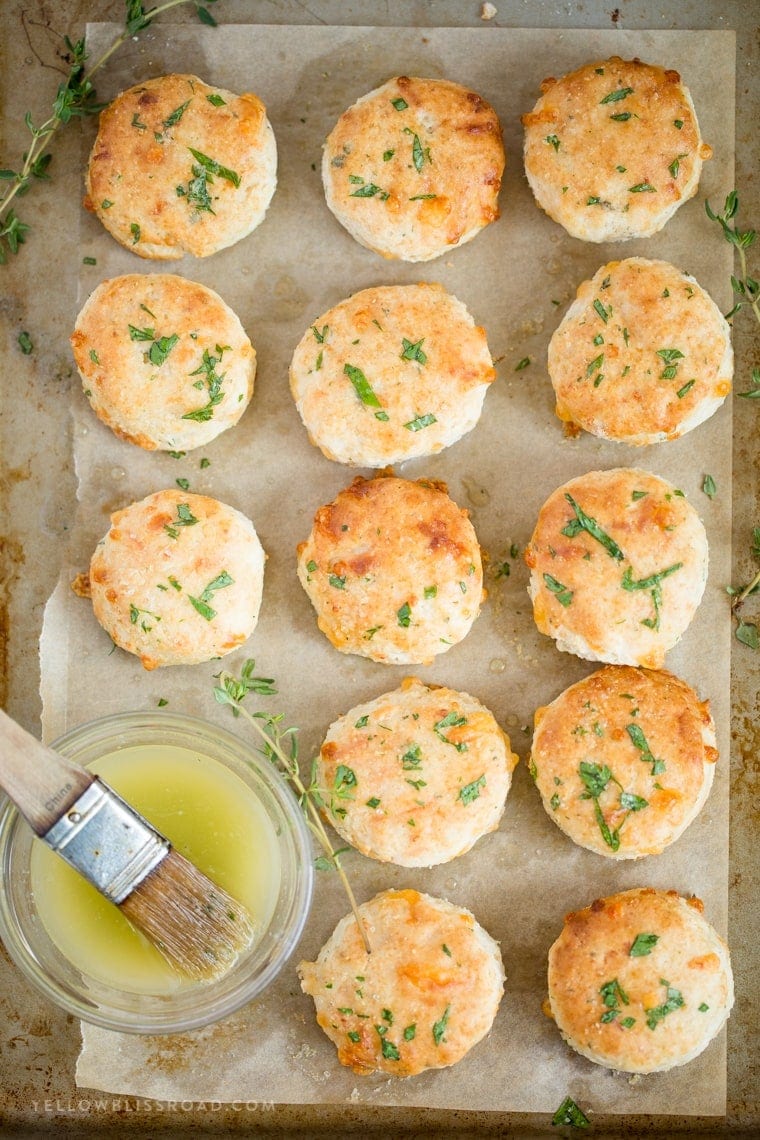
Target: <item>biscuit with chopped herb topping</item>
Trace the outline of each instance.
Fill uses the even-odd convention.
[[[411,889],[384,891],[358,908],[372,948],[368,955],[353,913],[340,922],[314,962],[301,961],[298,968],[303,991],[314,999],[318,1023],[337,1048],[339,1062],[361,1075],[380,1072],[399,1077],[414,1076],[426,1070],[447,1067],[461,1060],[491,1029],[503,993],[505,976],[499,946],[468,910]]]
[[[304,335],[293,356],[290,371],[290,388],[310,437],[328,458],[357,466],[377,467],[435,453],[467,434],[479,420],[487,388],[496,376],[483,329],[477,326],[464,305],[438,284],[374,287],[360,291],[319,317]]]
[[[488,710],[469,694],[407,678],[401,687],[353,708],[329,727],[317,761],[315,776],[328,820],[345,840],[369,857],[407,867],[442,864],[469,850],[482,836],[498,828],[518,757],[511,752],[509,740]]]
[[[729,325],[713,301],[693,278],[661,260],[634,258],[607,263],[578,287],[577,296],[549,342],[548,368],[556,399],[556,413],[560,419],[600,437],[638,445],[647,445],[680,437],[710,417],[718,409],[730,391],[733,373],[733,354]]]
[[[674,891],[637,888],[598,900],[582,910],[567,915],[562,932],[549,951],[548,980],[548,1008],[567,1044],[596,1064],[629,1073],[658,1073],[689,1062],[704,1050],[726,1022],[735,999],[728,947],[702,915],[703,906],[699,898],[684,898]]]
[[[323,155],[322,174],[327,206],[355,240],[388,258],[419,262],[435,258],[466,242],[499,216],[498,198],[505,161],[500,123],[494,109],[479,95],[451,81],[400,76],[365,95],[344,112],[326,140]]]
[[[241,645],[251,635],[257,623],[262,593],[265,556],[252,522],[239,511],[212,498],[178,490],[160,491],[113,514],[110,529],[96,548],[90,563],[89,586],[95,616],[117,646],[138,656],[146,669],[175,664],[194,664],[225,655]]]
[[[543,506],[524,558],[531,572],[529,587],[537,629],[555,639],[557,648],[586,659],[656,668],[662,667],[665,655],[686,630],[701,600],[707,576],[708,550],[705,528],[680,489],[647,472],[631,468],[592,471],[557,488]]]
[[[204,258],[243,239],[262,222],[275,189],[277,156],[274,136],[263,103],[252,93],[237,95],[220,88],[209,86],[193,75],[174,74],[149,79],[119,94],[100,115],[98,135],[91,151],[87,173],[85,207],[95,213],[112,236],[133,253],[148,259],[177,259],[186,254]]]
[[[609,59],[590,63],[559,79],[548,78],[541,85],[542,94],[532,111],[522,117],[525,128],[524,157],[526,176],[539,206],[573,236],[591,242],[619,241],[658,233],[679,207],[696,193],[703,161],[711,156],[711,148],[703,142],[690,93],[674,70],[614,56]]]
[[[658,854],[679,837],[699,813],[709,794],[718,757],[714,725],[708,701],[701,702],[691,687],[670,672],[609,665],[571,686],[548,705],[537,710],[529,767],[548,815],[575,843],[603,855],[620,860]]]
[[[452,501],[441,482],[423,480],[411,481],[384,473],[369,480],[359,476],[330,503],[318,509],[309,539],[298,547],[298,576],[316,611],[319,627],[338,650],[393,664],[428,663],[463,639],[476,619],[485,596],[480,548],[467,512]]]
[[[130,274],[102,282],[89,297],[77,319],[71,342],[84,390],[97,416],[121,438],[150,450],[187,451],[207,443],[239,421],[252,396],[257,356],[237,316],[213,290],[172,274]]]

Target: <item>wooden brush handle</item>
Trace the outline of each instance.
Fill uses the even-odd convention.
[[[38,835],[44,835],[89,786],[94,777],[83,768],[45,746],[0,710],[0,784]]]

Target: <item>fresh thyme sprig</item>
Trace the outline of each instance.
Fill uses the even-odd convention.
[[[367,953],[371,953],[371,947],[352,888],[340,860],[340,855],[350,849],[346,847],[334,849],[319,813],[323,800],[315,779],[316,758],[312,761],[310,782],[307,787],[301,778],[298,754],[297,727],[282,728],[283,716],[270,714],[262,711],[250,712],[241,703],[251,691],[258,695],[274,695],[277,691],[273,679],[254,676],[255,661],[250,659],[245,662],[238,677],[225,670],[215,676],[219,683],[214,689],[214,697],[218,703],[231,707],[234,716],[243,715],[256,731],[262,742],[258,750],[278,768],[295,790],[307,823],[325,854],[316,860],[317,869],[336,869],[346,893]]]
[[[65,36],[65,42],[70,58],[68,76],[59,86],[49,117],[36,126],[29,111],[25,116],[25,123],[31,137],[29,149],[23,154],[20,169],[0,169],[0,181],[6,185],[0,197],[0,264],[6,264],[9,254],[17,255],[31,226],[19,218],[13,206],[16,200],[28,192],[35,180],[49,180],[47,169],[53,157],[46,148],[58,130],[72,119],[98,113],[106,105],[96,103],[92,78],[124,42],[149,26],[158,15],[186,3],[192,3],[201,22],[214,27],[216,22],[210,12],[196,0],[170,0],[147,11],[141,0],[126,0],[125,28],[97,61],[86,67],[88,57],[84,37],[74,42]],[[205,0],[213,4],[217,0]]]
[[[737,213],[739,205],[739,200],[736,190],[732,190],[726,198],[722,215],[714,213],[706,199],[705,206],[708,217],[719,224],[727,241],[735,247],[739,257],[741,276],[731,275],[731,283],[735,295],[740,298],[726,315],[726,319],[732,318],[746,303],[751,307],[759,324],[760,322],[760,282],[749,276],[745,251],[755,242],[757,235],[755,230],[751,229],[740,231],[735,221],[731,224]]]
[[[760,591],[760,569],[748,584],[739,588],[731,586],[727,587],[727,591],[733,598],[731,605],[732,614],[737,620],[735,635],[738,640],[752,649],[760,649],[760,631],[755,623],[744,621],[739,612],[745,600],[751,595]],[[754,527],[752,533],[752,541],[751,552],[756,559],[760,561],[760,527]]]

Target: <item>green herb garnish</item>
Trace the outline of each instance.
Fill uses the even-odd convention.
[[[641,957],[649,955],[659,940],[659,935],[648,933],[640,933],[635,938],[629,951],[629,957]]]
[[[173,110],[167,118],[163,122],[163,127],[167,129],[175,125],[180,121],[192,99],[192,97]]]
[[[207,172],[207,175],[216,175],[228,181],[236,188],[240,186],[241,179],[238,173],[222,165],[212,158],[188,146],[188,149],[195,159],[198,164]]]
[[[684,999],[680,991],[670,986],[669,982],[664,979],[660,979],[660,984],[666,987],[666,1001],[659,1006],[649,1009],[644,1009],[647,1016],[646,1023],[650,1030],[655,1030],[657,1026],[666,1016],[685,1005]]]
[[[427,356],[422,348],[425,337],[416,342],[412,342],[406,338],[402,338],[402,352],[400,358],[409,361],[415,361],[421,365],[425,365],[427,361]]]
[[[625,87],[623,88],[618,88],[609,93],[600,101],[600,105],[618,102],[632,94],[634,89],[630,87]]]
[[[543,579],[547,587],[556,597],[558,602],[564,607],[568,607],[571,603],[575,592],[571,590],[548,573],[543,573]]]
[[[208,349],[204,349],[200,366],[189,375],[194,376],[203,375],[208,397],[207,403],[201,407],[183,415],[182,418],[199,422],[206,422],[214,416],[214,407],[223,401],[222,383],[227,373],[218,374],[215,367],[221,363],[224,353],[230,350],[230,346],[221,346],[217,344],[214,349],[218,356],[211,354]]]
[[[565,527],[561,529],[561,533],[569,537],[575,537],[581,530],[585,531],[605,548],[609,555],[617,560],[624,560],[623,552],[616,542],[601,528],[594,518],[586,514],[579,505],[569,493],[565,493],[565,499],[569,502],[576,516],[568,522]]]
[[[178,536],[178,528],[195,525],[199,521],[193,514],[188,504],[180,502],[177,506],[177,519],[173,520],[172,524],[166,524],[163,529],[175,540]]]
[[[222,572],[209,582],[198,598],[187,594],[188,599],[196,610],[205,620],[210,621],[216,616],[216,611],[211,607],[210,603],[215,592],[234,584],[234,581],[226,571]]]
[[[561,1126],[565,1125],[578,1128],[585,1128],[589,1126],[589,1119],[572,1099],[568,1096],[563,1101],[552,1118],[552,1126]]]
[[[436,418],[431,412],[417,417],[403,425],[405,428],[413,432],[419,431],[437,422]]]
[[[448,1022],[450,1013],[450,1005],[447,1005],[446,1009],[439,1020],[435,1022],[432,1028],[432,1034],[435,1045],[439,1046],[444,1037]]]
[[[411,622],[411,609],[409,603],[405,602],[399,609],[397,612],[397,621],[399,626],[406,628],[410,626]]]
[[[656,775],[660,774],[664,771],[666,766],[664,760],[656,758],[652,753],[647,741],[645,735],[639,726],[635,724],[630,724],[626,726],[626,730],[634,746],[640,753],[640,757],[643,762],[652,765],[651,770],[651,775]]]
[[[347,375],[358,397],[365,406],[380,408],[383,407],[362,370],[352,364],[346,363],[343,370],[345,375]]]
[[[469,804],[479,797],[481,788],[486,785],[486,777],[483,773],[481,776],[460,788],[457,798],[465,805]]]

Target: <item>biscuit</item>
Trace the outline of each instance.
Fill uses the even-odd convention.
[[[686,683],[669,672],[609,665],[569,687],[546,707],[536,710],[530,769],[548,815],[578,845],[614,859],[630,859],[660,853],[681,835],[703,807],[711,786],[718,756],[714,725],[707,700],[703,703]]]
[[[189,450],[205,444],[239,421],[252,396],[257,356],[238,318],[217,294],[205,286],[171,274],[130,274],[102,282],[91,294],[80,313],[70,340],[86,394],[97,416],[121,438],[150,450]]]
[[[499,946],[468,910],[411,889],[385,891],[358,907],[373,951],[368,955],[353,913],[342,919],[314,962],[301,962],[298,968],[303,991],[314,999],[318,1024],[337,1047],[339,1062],[361,1075],[379,1071],[402,1078],[455,1064],[490,1031],[502,996],[505,977]]]
[[[386,257],[412,261],[430,260],[472,239],[482,228],[499,217],[498,198],[505,161],[500,123],[494,109],[476,93],[450,81],[400,76],[365,95],[343,113],[326,140],[323,154],[322,175],[327,205],[337,219],[359,243]]]
[[[594,1063],[625,1072],[649,1074],[687,1063],[704,1050],[726,1022],[734,1001],[732,973],[727,946],[703,917],[701,900],[681,898],[676,892],[639,888],[598,900],[581,911],[567,915],[562,932],[549,951],[548,982],[550,1012],[567,1044]]]
[[[664,261],[632,258],[608,263],[578,287],[577,297],[549,342],[548,368],[556,399],[556,413],[561,420],[575,424],[600,437],[640,446],[678,438],[714,414],[731,389],[733,358],[729,326],[716,305],[695,280]]]
[[[194,664],[230,653],[247,639],[256,627],[262,593],[265,555],[252,524],[242,513],[212,498],[177,490],[160,491],[113,514],[110,529],[95,550],[90,563],[89,582],[94,615],[118,647],[138,656],[146,669],[175,664]]]
[[[511,751],[509,741],[487,709],[469,694],[407,678],[399,688],[353,708],[329,727],[314,771],[329,822],[347,842],[369,857],[407,867],[426,867],[446,862],[469,850],[481,836],[498,828],[517,758]]]
[[[524,559],[531,571],[529,589],[538,630],[556,639],[557,648],[587,659],[660,669],[666,653],[686,630],[701,600],[707,576],[708,548],[703,524],[680,490],[648,472],[631,468],[589,472],[557,488],[542,507]]]
[[[678,208],[696,193],[703,160],[711,157],[711,148],[703,143],[691,96],[676,71],[615,56],[607,60],[592,62],[557,80],[547,78],[541,85],[542,94],[532,112],[523,116],[525,173],[538,205],[571,235],[584,241],[601,242],[649,236],[659,231]]]
[[[295,351],[290,370],[291,391],[310,438],[328,458],[357,466],[379,467],[438,452],[471,431],[479,419],[488,385],[496,377],[483,328],[477,327],[463,304],[437,284],[416,284],[363,289],[322,315],[306,332]]]
[[[338,650],[393,664],[428,663],[463,639],[476,619],[485,596],[480,548],[468,514],[450,499],[443,483],[423,480],[411,481],[384,474],[369,480],[359,477],[332,502],[318,509],[309,539],[298,546],[298,576],[317,613],[319,627]]]
[[[263,103],[252,93],[237,95],[223,89],[209,86],[193,75],[166,75],[145,81],[119,94],[102,113],[87,169],[85,207],[95,213],[112,236],[136,255],[152,259],[179,259],[185,254],[204,258],[241,240],[262,222],[275,189],[277,156],[274,136]]]

